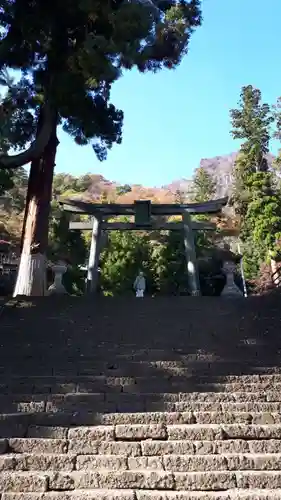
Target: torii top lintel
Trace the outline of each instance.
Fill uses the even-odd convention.
[[[59,202],[62,207],[66,212],[91,215],[99,217],[111,215],[111,216],[118,215],[134,215],[136,210],[135,204],[98,204],[75,199],[61,199]],[[175,204],[151,204],[151,215],[179,215],[185,212],[192,214],[204,214],[219,213],[223,207],[227,205],[228,197],[225,197],[220,199],[199,203]]]

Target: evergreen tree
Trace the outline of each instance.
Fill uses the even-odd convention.
[[[119,196],[121,196],[128,193],[132,191],[132,189],[130,185],[128,184],[124,184],[126,185],[117,186],[116,190],[116,194]]]
[[[276,104],[273,107],[273,114],[275,121],[276,129],[275,127],[274,138],[277,139],[280,143],[281,139],[281,97],[279,97]],[[281,173],[281,149],[279,149],[278,154],[273,163],[273,165],[276,171],[278,184],[280,185]]]
[[[148,2],[115,0],[104,1],[96,0],[65,0],[54,5],[43,0],[0,0],[0,23],[2,28],[0,50],[0,70],[6,67],[21,71],[21,79],[9,88],[9,96],[2,102],[2,111],[10,106],[9,123],[15,122],[22,138],[32,143],[24,152],[12,157],[2,154],[0,164],[1,168],[14,168],[32,161],[28,190],[22,245],[22,255],[15,294],[43,295],[44,268],[54,165],[58,143],[56,126],[60,125],[81,145],[91,144],[100,160],[104,159],[108,149],[116,142],[120,144],[123,114],[110,103],[110,92],[112,84],[122,75],[122,70],[136,67],[142,72],[176,67],[187,50],[190,36],[194,28],[200,24],[200,0],[168,0],[164,2],[153,0]]]
[[[193,180],[193,197],[195,202],[203,202],[211,200],[215,196],[216,190],[216,181],[213,177],[207,170],[200,166],[196,171]]]
[[[175,193],[175,203],[180,204],[184,204],[185,200],[184,192],[179,189],[177,189]]]
[[[148,239],[146,235],[139,232],[119,231],[111,231],[108,238],[108,243],[101,255],[101,290],[106,295],[118,295],[124,293],[133,293],[133,282],[140,269],[145,270],[149,269],[148,263],[149,257],[149,248]]]
[[[281,198],[275,184],[273,174],[269,171],[267,158],[273,118],[269,105],[262,103],[261,92],[251,86],[242,87],[239,109],[231,110],[232,132],[233,137],[243,141],[240,149],[235,168],[234,205],[241,218],[241,237],[243,244],[245,268],[249,277],[256,277],[261,264],[268,258],[269,254],[276,251],[276,242],[280,238],[281,224]]]

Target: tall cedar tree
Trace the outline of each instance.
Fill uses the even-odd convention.
[[[281,139],[281,97],[277,98],[277,102],[273,107],[273,115],[275,120],[276,128],[274,132],[274,138],[278,140],[280,143]],[[275,159],[273,164],[275,168],[278,175],[278,181],[279,185],[281,184],[280,180],[281,166],[281,149],[279,149],[277,157]]]
[[[216,192],[216,181],[212,175],[202,167],[199,167],[196,171],[193,180],[192,188],[193,190],[194,201],[199,202],[203,202],[211,200],[214,196]]]
[[[271,135],[271,125],[274,119],[269,105],[262,103],[262,98],[260,90],[248,86],[242,88],[238,109],[231,110],[232,134],[234,138],[243,141],[236,163],[235,172],[234,205],[241,218],[241,238],[244,244],[244,249],[246,269],[249,277],[256,277],[259,271],[260,266],[276,248],[276,242],[280,238],[281,222],[281,212],[280,195],[276,190],[273,174],[269,170],[267,156],[269,149],[269,143]]]
[[[31,165],[22,243],[22,254],[15,295],[43,295],[45,291],[44,277],[49,215],[53,173],[58,142],[56,126],[60,125],[81,145],[91,144],[99,159],[103,160],[112,144],[121,142],[121,135],[123,114],[110,103],[110,92],[112,84],[121,76],[122,70],[137,67],[140,72],[155,71],[164,68],[175,68],[187,51],[191,32],[201,23],[200,0],[59,0],[55,3],[44,0],[0,0],[0,24],[2,28],[0,47],[0,70],[5,67],[20,70],[22,79],[11,87],[8,98],[2,103],[1,116],[9,116],[12,121],[18,114],[17,126],[28,135],[27,140],[32,143],[25,151],[11,158],[1,155],[1,168],[15,168],[31,161]]]

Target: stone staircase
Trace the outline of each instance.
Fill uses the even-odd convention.
[[[9,308],[1,315],[0,332],[0,486],[1,500],[161,500],[281,500],[281,355],[279,299],[268,304],[265,299],[229,300],[200,298],[127,300],[99,300],[94,303],[83,299],[50,299]]]

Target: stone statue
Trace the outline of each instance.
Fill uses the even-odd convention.
[[[139,298],[143,298],[146,287],[146,280],[142,271],[140,271],[134,282],[134,289],[136,293],[136,297]]]

